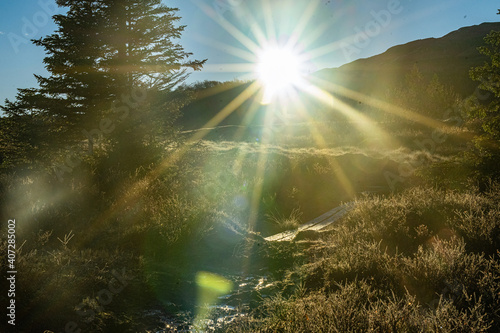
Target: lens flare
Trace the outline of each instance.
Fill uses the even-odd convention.
[[[196,274],[195,280],[198,287],[198,311],[194,322],[194,326],[205,331],[206,327],[206,321],[210,315],[210,305],[216,304],[218,297],[228,293],[232,290],[233,286],[232,282],[219,275],[213,273],[201,271]]]
[[[268,104],[273,101],[277,97],[288,95],[301,81],[302,77],[301,73],[302,63],[300,56],[293,49],[282,47],[273,46],[264,48],[258,53],[258,59],[255,71],[259,81],[264,91],[263,104]]]

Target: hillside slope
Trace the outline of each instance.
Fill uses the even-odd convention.
[[[500,30],[500,23],[485,23],[475,26],[465,27],[450,33],[440,38],[423,39],[392,47],[383,53],[369,58],[360,59],[344,65],[338,68],[324,69],[312,74],[313,78],[318,78],[327,82],[332,82],[350,89],[379,98],[384,100],[390,90],[401,86],[406,76],[416,64],[426,79],[430,79],[436,73],[439,77],[440,81],[465,97],[473,93],[478,84],[469,78],[469,70],[473,67],[482,65],[487,59],[478,52],[477,48],[484,45],[484,38],[491,30]],[[206,88],[202,83],[197,87],[192,87],[196,97],[194,101],[182,109],[183,116],[179,119],[178,124],[185,129],[197,129],[202,127],[245,90],[252,83],[224,82],[226,83],[209,84]],[[254,109],[250,122],[244,120],[253,101],[248,99],[218,125],[222,126],[245,125],[256,126],[263,125],[267,108],[261,105]],[[309,114],[313,116],[314,111],[315,107],[310,107]],[[217,136],[217,132],[210,135]]]
[[[425,77],[429,78],[436,74],[445,85],[453,87],[461,95],[466,96],[472,93],[477,85],[469,77],[469,71],[471,67],[481,65],[486,59],[476,49],[484,44],[483,39],[491,30],[500,30],[500,23],[496,22],[461,28],[440,38],[431,38],[413,41],[406,44],[395,46],[383,53],[369,58],[359,59],[338,68],[320,70],[314,74],[316,77],[345,86],[345,87],[371,95],[382,96],[391,87],[399,86],[407,74],[416,64]]]

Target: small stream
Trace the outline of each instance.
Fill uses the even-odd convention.
[[[148,310],[143,313],[143,317],[150,317],[160,321],[162,326],[154,330],[155,333],[180,332],[223,332],[225,326],[229,324],[239,317],[246,316],[262,299],[271,295],[275,292],[277,283],[269,278],[268,275],[249,275],[245,277],[233,275],[224,277],[233,282],[234,289],[229,293],[218,297],[217,304],[213,304],[202,308],[196,306],[195,311],[204,312],[208,312],[208,317],[198,321],[194,324],[195,319],[193,314],[188,312],[179,312],[174,318],[161,310]]]
[[[216,261],[221,263],[223,252],[213,258],[212,265],[208,266],[208,271],[219,271],[215,276],[225,281],[230,281],[233,289],[228,293],[220,292],[218,297],[212,294],[211,302],[208,306],[190,305],[191,311],[181,310],[181,307],[169,302],[164,303],[165,309],[146,310],[143,314],[149,321],[159,323],[152,332],[158,333],[175,332],[225,332],[224,328],[238,318],[246,316],[261,304],[263,299],[276,293],[279,289],[279,277],[270,273],[269,267],[283,266],[282,269],[293,264],[286,261],[291,259],[286,256],[267,253],[268,258],[263,258],[254,261],[261,263],[256,266],[249,267],[249,271],[254,274],[245,274],[233,264],[224,265],[227,269],[234,268],[223,273],[215,265]],[[351,208],[352,204],[350,203],[336,207],[313,220],[301,226],[295,233],[310,229],[319,230],[338,220],[342,216]],[[265,239],[261,237],[255,244],[277,244],[286,239],[273,239],[278,234]],[[194,288],[197,284],[190,277],[186,282],[185,287]],[[211,253],[210,247],[200,252]],[[183,286],[175,286],[170,287],[182,290]],[[259,256],[259,250],[255,249],[254,255]],[[217,237],[213,243],[222,243]],[[240,238],[239,242],[243,242],[245,238]],[[207,285],[210,290],[213,286]],[[219,234],[224,234],[223,229]],[[284,243],[282,247],[288,247]]]

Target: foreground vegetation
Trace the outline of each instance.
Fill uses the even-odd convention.
[[[295,259],[279,285],[280,290],[275,296],[265,299],[262,305],[249,316],[228,327],[227,332],[352,332],[356,331],[377,332],[476,332],[497,331],[500,327],[500,310],[499,213],[499,192],[496,186],[489,192],[481,194],[474,190],[464,192],[448,191],[426,188],[409,189],[400,194],[384,198],[377,196],[362,198],[356,201],[354,209],[339,223],[321,233],[319,239],[299,241],[300,246],[287,255]]]
[[[482,52],[491,62],[471,72],[480,85],[474,96],[460,96],[434,78],[424,78],[416,66],[407,76],[405,85],[387,92],[387,101],[379,101],[324,83],[323,93],[337,102],[334,106],[303,97],[304,107],[290,107],[291,118],[270,107],[262,106],[254,95],[241,104],[230,102],[252,82],[210,83],[179,86],[186,77],[183,68],[199,69],[205,61],[186,61],[190,54],[174,43],[185,27],[176,27],[175,10],[163,6],[159,0],[131,1],[130,19],[144,22],[146,28],[125,22],[123,1],[93,1],[96,8],[79,6],[78,1],[58,1],[69,12],[55,18],[61,31],[34,42],[46,49],[49,78],[38,77],[40,88],[20,90],[16,102],[6,101],[0,136],[0,219],[16,219],[16,331],[115,332],[199,331],[246,332],[496,332],[500,330],[500,191],[498,165],[500,154],[500,105],[499,32],[489,34]],[[294,228],[346,201],[354,208],[328,230],[305,233],[289,242],[267,242],[265,236]],[[221,302],[237,314],[223,317],[214,306]],[[228,105],[239,105],[226,120],[216,114]],[[1,256],[1,279],[7,279],[7,256]],[[72,38],[76,26],[87,32],[86,38]],[[1,236],[0,253],[7,253],[7,237]],[[93,30],[103,22],[110,23],[110,30]],[[242,290],[250,281],[259,281],[251,290]],[[152,34],[149,42],[142,39],[145,30]],[[161,15],[166,24],[156,24]],[[9,300],[1,293],[2,305]],[[217,128],[199,129],[208,124]]]
[[[391,331],[452,331],[461,326],[466,331],[494,331],[498,328],[499,272],[499,187],[493,183],[484,192],[464,173],[467,164],[455,165],[460,171],[450,170],[450,157],[457,155],[455,139],[451,138],[416,174],[404,179],[392,195],[383,175],[387,170],[397,174],[400,163],[425,156],[422,152],[407,149],[387,150],[384,154],[369,147],[309,149],[241,142],[201,142],[153,181],[148,176],[148,170],[140,171],[121,181],[121,191],[107,193],[98,187],[89,187],[88,169],[74,170],[71,182],[51,182],[44,172],[2,176],[2,204],[20,223],[17,232],[19,246],[17,263],[20,294],[18,315],[25,329],[63,329],[68,322],[75,322],[83,331],[132,332],[172,327],[181,313],[189,328],[199,306],[199,289],[194,280],[199,271],[213,272],[225,277],[264,275],[274,282],[265,290],[241,299],[241,313],[248,314],[219,327],[219,331],[354,331],[358,330]],[[354,200],[354,209],[327,231],[308,235],[299,242],[268,243],[260,237],[293,228],[342,202]],[[337,178],[335,166],[344,168],[350,179],[363,179],[359,184],[353,183],[355,193],[348,193]],[[410,131],[399,137],[404,141],[422,140],[426,134]],[[90,163],[93,177],[99,177],[100,165]],[[383,187],[378,194],[371,194],[367,184]],[[254,203],[251,198],[257,189],[262,195]],[[250,220],[253,205],[257,205],[257,216]],[[442,167],[447,167],[446,182],[442,181]],[[166,149],[165,158],[175,151]],[[2,249],[6,250],[7,242],[2,240]],[[263,165],[260,178],[256,172]],[[452,174],[463,175],[453,180]]]

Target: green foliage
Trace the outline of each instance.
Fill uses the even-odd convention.
[[[430,79],[425,77],[416,64],[415,64],[410,72],[406,73],[405,81],[402,86],[389,92],[387,98],[396,105],[418,113],[434,119],[445,120],[443,118],[447,110],[453,107],[459,99],[459,95],[451,88],[443,85],[436,74]]]
[[[0,107],[5,112],[5,116],[0,118],[1,125],[0,128],[0,169],[5,169],[2,171],[11,171],[16,168],[20,169],[34,168],[34,161],[43,162],[47,162],[48,158],[47,154],[50,150],[50,146],[55,144],[54,137],[50,135],[53,131],[57,134],[59,128],[55,120],[48,119],[37,111],[31,109],[28,105],[30,100],[34,95],[34,89],[22,89],[18,95],[18,100],[14,102],[5,101],[5,105]]]
[[[43,61],[50,75],[46,77],[35,75],[40,88],[30,89],[20,89],[15,102],[7,101],[2,108],[10,120],[12,130],[5,135],[2,141],[11,140],[12,146],[23,146],[24,154],[39,162],[39,157],[51,155],[50,160],[57,160],[58,154],[65,156],[69,147],[80,153],[84,139],[88,141],[88,153],[93,156],[95,145],[106,153],[115,165],[125,171],[134,172],[137,167],[158,161],[158,144],[173,136],[173,125],[186,98],[185,94],[174,92],[174,88],[185,80],[187,68],[199,70],[205,61],[188,61],[189,53],[176,43],[185,27],[176,25],[180,18],[175,15],[176,9],[163,5],[160,0],[108,0],[76,1],[57,1],[58,5],[67,9],[66,13],[53,16],[58,28],[55,33],[34,41],[35,45],[43,47],[47,55]],[[10,163],[17,163],[21,158],[18,152],[3,149]],[[135,163],[129,163],[131,154],[136,156]],[[29,137],[22,137],[23,131],[29,133]]]
[[[381,295],[368,284],[365,280],[339,285],[339,290],[329,295],[317,292],[310,293],[304,297],[289,300],[278,297],[267,299],[264,303],[260,320],[254,317],[238,319],[235,324],[223,330],[227,332],[416,332],[493,332],[492,327],[481,301],[469,309],[459,309],[449,300],[439,300],[434,311],[423,308],[409,293],[399,297],[393,294]]]
[[[500,161],[500,31],[492,31],[484,40],[486,45],[479,48],[480,53],[488,57],[489,61],[482,66],[471,69],[470,74],[471,78],[481,83],[478,88],[486,92],[473,97],[469,101],[469,114],[471,119],[477,126],[476,130],[478,135],[475,140],[475,147],[474,158],[479,174],[479,178],[482,184],[486,182],[488,177],[493,177],[497,180],[500,176],[498,165]]]

